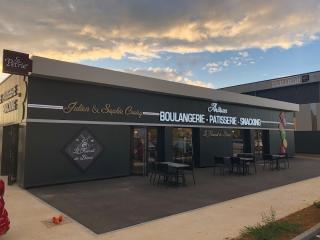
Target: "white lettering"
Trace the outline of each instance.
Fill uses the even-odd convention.
[[[209,118],[209,123],[212,124],[229,125],[237,125],[237,117],[226,116],[222,116],[210,115]]]
[[[203,114],[182,113],[172,112],[168,112],[160,111],[160,120],[161,122],[165,122],[188,123],[199,123],[204,124],[205,122],[205,115]]]
[[[208,108],[208,112],[221,113],[227,114],[226,113],[228,112],[227,109],[224,109],[217,105],[219,104],[216,103],[211,103],[211,104]]]
[[[240,125],[243,126],[261,126],[261,119],[245,118],[240,118]]]
[[[23,63],[23,61],[19,58],[21,57],[16,57],[13,59],[9,58],[5,58],[4,60],[7,67],[11,67],[25,69],[27,68],[29,64]]]

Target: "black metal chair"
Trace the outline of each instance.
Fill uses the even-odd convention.
[[[250,166],[253,166],[254,167],[255,175],[257,172],[257,166],[256,161],[256,157],[253,153],[252,157],[253,161],[251,162],[246,163],[249,165],[248,168],[248,173],[250,173]]]
[[[263,168],[264,170],[267,164],[269,167],[269,169],[274,169],[274,166],[276,161],[271,154],[264,154],[263,157]]]
[[[193,179],[194,186],[196,184],[194,170],[194,165],[193,160],[191,165],[190,163],[190,166],[183,169],[183,172],[190,173],[192,175]]]
[[[153,162],[149,163],[149,182],[154,184],[157,176],[158,174],[158,168],[159,162]]]
[[[231,160],[230,172],[233,173],[239,174],[241,173],[241,169],[242,167],[241,162],[239,157],[232,157],[230,158]]]
[[[254,154],[252,153],[240,153],[236,155],[238,156],[237,157],[241,158],[241,157],[245,158],[249,158],[253,160],[251,161],[246,161],[245,163],[245,167],[244,165],[245,169],[244,170],[246,174],[250,174],[250,167],[253,166],[254,168],[255,174],[257,173],[256,158]]]
[[[285,155],[285,158],[287,162],[287,167],[290,168],[290,164],[289,155],[287,152]]]
[[[158,176],[157,184],[158,186],[161,181],[162,178],[162,184],[168,184],[172,178],[173,179],[174,179],[177,184],[178,180],[179,177],[176,172],[173,172],[169,170],[169,166],[160,162],[157,166],[157,170]]]
[[[283,161],[284,167],[285,168],[290,168],[289,157],[288,153],[284,153],[286,154],[278,154],[282,156],[279,158]]]

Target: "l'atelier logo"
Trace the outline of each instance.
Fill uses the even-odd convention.
[[[208,112],[221,113],[227,114],[226,113],[229,111],[226,109],[224,109],[219,106],[218,107],[218,103],[211,103],[211,104],[208,108]]]

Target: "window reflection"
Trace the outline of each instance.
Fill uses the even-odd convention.
[[[173,139],[172,143],[173,143],[172,149],[173,147],[173,154],[172,154],[174,162],[178,162],[192,164],[192,153],[193,149],[192,144],[192,129],[190,128],[173,128],[172,131]]]
[[[244,139],[243,141],[244,135],[243,130],[238,129],[234,129],[232,130],[233,146],[233,154],[243,153],[244,143]]]
[[[151,162],[158,161],[158,154],[157,147],[158,133],[156,128],[149,128],[148,131],[148,147],[147,151],[148,157],[148,162]]]

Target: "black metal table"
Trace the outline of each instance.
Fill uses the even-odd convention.
[[[254,160],[254,159],[250,157],[251,158],[245,157],[239,157],[239,159],[242,163],[243,176],[244,174],[245,176],[245,168],[247,163],[249,162],[253,162]]]
[[[280,170],[280,166],[279,161],[281,159],[285,159],[286,157],[286,155],[277,154],[273,154],[272,156],[271,154],[272,159],[276,161],[276,169],[279,170]]]
[[[179,182],[179,175],[183,176],[183,184],[185,184],[186,180],[185,181],[184,171],[183,173],[184,169],[191,167],[190,166],[190,165],[182,163],[168,162],[160,162],[160,164],[164,164],[168,165],[168,167],[175,169],[176,177],[176,183],[178,186]]]

